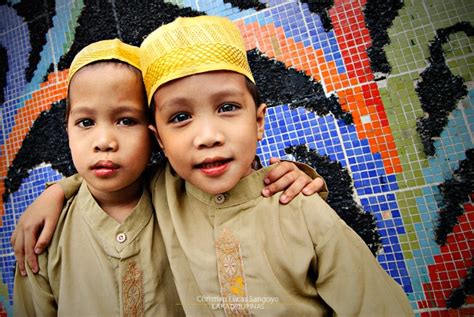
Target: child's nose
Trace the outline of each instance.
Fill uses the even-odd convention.
[[[208,123],[201,126],[194,139],[194,144],[196,148],[207,148],[222,145],[225,139],[223,133],[218,128],[211,124]]]
[[[118,147],[118,142],[113,133],[105,129],[102,129],[97,136],[96,141],[95,139],[94,151],[99,152],[101,152],[116,151]]]

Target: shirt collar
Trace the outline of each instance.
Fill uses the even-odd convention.
[[[273,165],[253,172],[239,181],[236,186],[227,192],[215,195],[204,192],[188,182],[185,183],[187,193],[188,193],[206,205],[212,206],[215,208],[226,208],[242,204],[261,197],[261,192],[264,186],[264,179],[270,170],[274,168]]]
[[[133,242],[150,220],[153,214],[153,210],[149,193],[144,185],[143,192],[139,201],[132,211],[127,217],[121,225],[104,211],[100,207],[89,191],[86,182],[83,182],[79,190],[77,198],[79,207],[85,220],[100,240],[104,243],[104,247],[115,249],[118,252],[120,252]]]

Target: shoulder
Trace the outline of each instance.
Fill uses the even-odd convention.
[[[289,203],[285,205],[281,204],[279,200],[281,193],[277,193],[270,197],[259,197],[255,206],[258,210],[262,210],[265,215],[269,217],[273,216],[287,218],[302,219],[310,232],[312,232],[316,235],[323,235],[335,225],[339,225],[342,220],[332,208],[317,194],[307,196],[300,193]]]
[[[50,251],[55,249],[58,245],[61,238],[64,234],[70,234],[72,230],[78,230],[75,228],[73,218],[77,218],[79,216],[81,199],[87,199],[87,196],[84,195],[84,191],[88,191],[87,186],[82,181],[79,190],[65,201],[63,207],[59,216],[57,224],[53,235],[51,241],[49,248]]]
[[[312,239],[315,243],[324,239],[324,237],[336,227],[345,226],[344,222],[330,206],[317,194],[306,196],[300,193],[293,201],[286,205],[279,207],[286,212],[293,213],[298,213],[303,218],[306,227]]]

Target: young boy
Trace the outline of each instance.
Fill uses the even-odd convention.
[[[159,227],[153,210],[149,193],[144,187],[143,173],[147,167],[151,152],[151,140],[148,111],[139,66],[138,48],[123,43],[116,39],[97,42],[88,46],[79,52],[73,61],[69,71],[68,108],[66,112],[68,138],[74,165],[83,179],[78,193],[67,202],[60,217],[57,229],[47,252],[39,257],[39,274],[29,274],[25,278],[16,271],[14,291],[14,306],[15,316],[141,316],[184,316],[176,290]]]
[[[413,312],[405,294],[399,285],[383,270],[359,236],[347,226],[319,196],[298,196],[288,205],[279,205],[277,196],[262,200],[260,193],[261,182],[272,167],[256,170],[252,168],[256,152],[256,143],[263,138],[265,105],[261,104],[247,60],[243,42],[239,31],[231,21],[220,17],[201,16],[193,18],[181,18],[152,32],[141,45],[141,68],[149,102],[154,112],[157,130],[157,139],[170,164],[152,183],[153,199],[179,295],[186,314],[192,316],[224,315],[229,316],[412,316]]]

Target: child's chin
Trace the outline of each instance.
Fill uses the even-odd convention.
[[[203,191],[210,194],[215,195],[224,193],[229,191],[236,185],[238,181],[226,184],[222,184],[222,183],[215,186],[212,185],[214,184],[206,183],[208,184],[204,184],[194,185]]]

